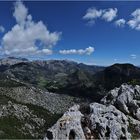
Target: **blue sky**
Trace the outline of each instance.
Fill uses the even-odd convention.
[[[140,19],[139,20],[140,14],[140,2],[123,2],[119,1],[117,2],[103,1],[97,2],[93,1],[83,2],[85,1],[69,2],[53,2],[55,1],[49,2],[46,1],[42,2],[38,2],[26,1],[19,4],[14,4],[14,2],[0,2],[0,25],[4,28],[4,32],[3,29],[0,34],[1,42],[1,56],[10,56],[25,57],[35,59],[68,59],[89,64],[104,65],[110,65],[114,63],[132,63],[136,65],[140,65],[139,59],[140,57],[140,31],[139,27]],[[27,39],[26,41],[19,38],[18,30],[12,31],[13,27],[18,25],[23,33],[23,39],[28,34],[25,31],[27,27],[22,28],[23,24],[25,24],[21,22],[23,16],[19,17],[22,13],[26,17],[26,16],[31,15],[32,19],[28,22],[33,22],[33,26],[37,25],[43,35],[38,37],[36,34],[40,32],[31,32],[31,38],[33,42],[36,38],[36,43],[33,45],[30,39]],[[110,9],[117,10],[117,12],[112,19],[109,19],[109,14],[106,18],[104,15]],[[88,9],[91,9],[92,13],[92,17],[83,18],[89,12]],[[115,23],[122,18],[126,23],[117,24]],[[134,22],[136,25],[129,24],[131,19]],[[93,12],[100,12],[98,16]],[[14,11],[17,7],[17,13]],[[49,36],[45,37],[46,33]],[[38,24],[40,20],[42,23]],[[27,47],[23,48],[25,44]],[[26,14],[26,8],[28,11]],[[19,11],[21,14],[18,15]],[[46,31],[41,31],[44,29]],[[55,31],[55,35],[53,34]]]

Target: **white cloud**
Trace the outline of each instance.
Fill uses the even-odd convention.
[[[6,33],[2,39],[3,53],[6,55],[21,56],[44,55],[48,55],[52,54],[52,50],[53,46],[55,46],[59,39],[60,39],[61,33],[55,32],[50,32],[47,27],[42,21],[36,22],[35,23],[32,19],[32,16],[28,14],[28,10],[22,2],[18,1],[15,5],[15,9],[13,15],[15,18],[17,23],[10,31]]]
[[[15,18],[17,22],[17,23],[22,24],[23,24],[27,21],[26,20],[28,14],[28,10],[25,6],[25,4],[24,6],[22,2],[16,2],[15,5],[15,10],[13,14],[13,15]]]
[[[117,15],[117,10],[118,12],[117,8],[100,9],[98,11],[96,8],[89,8],[86,13],[83,17],[83,19],[88,20],[89,23],[94,23],[97,18],[103,19],[108,22],[111,22]]]
[[[121,18],[123,19],[119,19],[115,21],[115,25],[120,27],[124,27],[125,23],[126,23],[125,19]]]
[[[90,8],[86,11],[88,12],[83,16],[83,19],[92,20],[97,18],[101,16],[102,14],[102,10],[98,10],[95,8]]]
[[[114,20],[117,16],[118,10],[117,8],[99,9],[93,8],[89,8],[86,12],[86,13],[83,17],[83,19],[88,21],[87,24],[88,25],[92,26],[93,25],[94,25],[96,20],[99,19],[105,20],[106,22],[110,22]],[[119,19],[114,22],[115,25],[119,27],[125,27],[123,26],[128,25],[130,28],[140,31],[140,8],[137,9],[131,13],[131,16],[129,20],[127,20],[123,18]]]
[[[94,47],[89,46],[89,47],[84,49],[80,49],[76,50],[77,49],[64,50],[60,50],[59,53],[62,54],[72,54],[85,55],[83,54],[89,55],[93,53],[94,51]]]
[[[5,28],[4,27],[0,25],[0,31],[1,33],[5,32]]]
[[[136,59],[137,57],[137,55],[136,54],[132,54],[129,56],[133,59]]]
[[[118,12],[117,8],[112,9],[114,8],[111,8],[103,10],[103,13],[102,18],[106,20],[108,22],[112,21],[117,15],[117,10]]]
[[[127,22],[128,25],[133,29],[140,30],[140,8],[138,9],[136,9],[131,15],[132,19]]]

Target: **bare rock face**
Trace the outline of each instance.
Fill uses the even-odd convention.
[[[68,140],[69,139],[102,139],[110,139],[108,140],[117,139],[135,139],[139,138],[140,134],[140,86],[132,86],[125,84],[124,84],[120,87],[112,90],[101,100],[101,104],[99,103],[92,103],[87,106],[89,107],[82,107],[78,105],[76,105],[71,108],[58,120],[56,124],[49,129],[45,139],[60,139],[60,140],[64,139]]]
[[[107,138],[112,139],[129,139],[131,138],[131,134],[128,131],[128,127],[129,123],[127,118],[123,113],[118,110],[113,106],[112,105],[106,106],[101,104],[95,103],[91,104],[90,103],[91,113],[90,117],[91,125],[91,129],[92,131],[96,131],[98,134],[99,139],[103,139]]]
[[[49,129],[48,130],[47,137],[51,139],[56,139],[54,140],[63,139],[67,140],[72,139],[85,139],[84,133],[81,125],[81,120],[82,116],[83,116],[79,110],[79,105],[76,105],[72,107],[57,121],[57,123]],[[45,139],[47,139],[46,137]]]
[[[114,89],[109,92],[107,96],[104,97],[101,101],[101,103],[106,104],[111,104],[115,106],[121,111],[128,115],[131,115],[137,119],[140,120],[140,86],[137,85],[133,87],[133,86],[125,84],[124,84],[122,85],[120,86],[122,87],[116,88]]]
[[[67,111],[58,121],[54,126],[49,129],[48,130],[49,133],[48,133],[47,137],[51,139],[60,139],[60,140],[64,139],[68,140],[69,139],[94,139],[98,138],[99,139],[106,139],[104,138],[113,139],[121,139],[126,138],[124,139],[129,139],[131,138],[131,134],[128,132],[128,128],[129,124],[127,117],[123,113],[118,110],[113,106],[112,105],[108,106],[96,103],[92,103],[91,105],[90,103],[90,113],[88,114],[82,114],[79,110],[79,106],[74,106]],[[51,132],[51,136],[50,138],[50,134]]]
[[[108,105],[112,105],[116,107],[119,110],[125,114],[128,119],[129,125],[129,131],[131,132],[132,138],[139,138],[140,134],[140,86],[136,85],[137,86],[126,85],[128,84],[124,84],[117,88],[116,88],[110,91],[101,101],[101,103]]]

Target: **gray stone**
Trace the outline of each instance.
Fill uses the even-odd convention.
[[[112,90],[101,100],[101,104],[99,103],[93,103],[89,104],[90,110],[87,115],[86,111],[82,111],[79,106],[80,105],[76,105],[71,108],[59,119],[55,125],[51,127],[48,131],[51,137],[51,139],[60,139],[60,140],[64,139],[68,140],[69,138],[82,139],[107,139],[111,140],[118,139],[128,139],[139,138],[140,134],[140,86],[133,86],[125,84],[124,84],[120,87]],[[47,135],[44,139],[48,140]],[[87,108],[85,107],[85,109],[89,109]]]
[[[124,84],[122,85],[118,88],[116,88],[110,91],[107,96],[104,97],[101,101],[101,103],[106,104],[111,104],[117,107],[118,109],[126,114],[132,115],[131,114],[139,120],[140,120],[140,99],[139,101],[140,97],[140,86],[136,85],[137,86],[126,85],[128,84]]]
[[[79,110],[79,106],[77,105],[76,105],[72,107],[65,113],[64,114],[57,122],[56,124],[49,129],[47,130],[51,132],[52,132],[53,138],[55,140],[65,140],[63,139],[68,140],[71,138],[78,139],[80,140],[81,139],[85,139],[84,133],[81,125],[81,117],[83,116]]]
[[[105,139],[106,137],[110,139],[123,139],[121,138],[129,139],[131,138],[131,134],[128,131],[128,125],[129,125],[127,117],[121,112],[115,108],[115,107],[111,105],[107,106],[101,104],[96,103],[90,104],[91,112],[90,120],[91,122],[91,130],[93,131],[97,131],[99,139]]]

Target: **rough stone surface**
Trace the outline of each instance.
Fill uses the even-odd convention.
[[[90,103],[90,114],[87,115],[89,116],[85,116],[79,111],[79,107],[78,106],[74,106],[67,111],[63,116],[64,117],[60,118],[56,124],[48,130],[48,131],[52,132],[53,138],[54,139],[69,139],[69,137],[72,138],[70,137],[77,139],[90,139],[94,138],[105,139],[105,138],[112,139],[121,139],[126,138],[124,139],[129,139],[131,138],[131,134],[128,132],[128,128],[129,124],[127,117],[121,112],[111,105],[110,106],[106,106],[101,104],[96,103],[92,103],[91,105]],[[73,132],[73,136],[71,136],[71,131]],[[89,125],[88,123],[89,121]]]
[[[116,88],[110,91],[107,96],[104,97],[101,101],[101,103],[106,104],[111,104],[115,106],[120,110],[126,114],[132,115],[133,116],[137,119],[140,120],[140,86],[136,85],[137,86],[126,85],[128,84],[124,84],[122,85],[118,88]]]
[[[69,138],[76,139],[111,139],[109,140],[116,139],[138,139],[140,136],[140,86],[132,86],[125,84],[124,83],[121,87],[111,90],[101,101],[101,103],[92,103],[83,109],[81,109],[81,106],[76,105],[71,108],[58,120],[56,124],[49,129],[45,139],[69,139]]]
[[[60,139],[62,140],[63,139],[67,140],[72,139],[85,139],[84,133],[81,125],[81,117],[83,116],[79,110],[79,106],[77,105],[76,105],[72,107],[58,120],[58,122],[56,124],[49,129],[47,130],[52,133],[53,137],[53,139],[57,140]],[[49,133],[47,134],[49,135]],[[49,136],[47,137],[49,138]]]
[[[90,119],[91,123],[91,129],[92,131],[96,131],[98,133],[98,137],[101,139],[105,139],[106,137],[110,139],[129,139],[131,138],[131,134],[128,131],[128,125],[129,125],[127,117],[121,112],[115,108],[115,107],[111,105],[107,106],[101,104],[95,103],[91,104],[90,103],[91,113]]]

